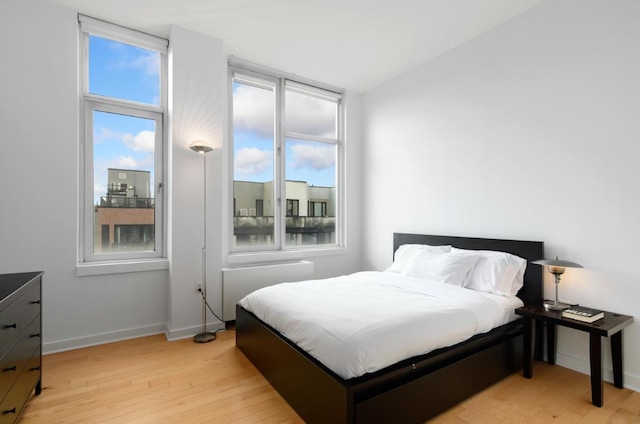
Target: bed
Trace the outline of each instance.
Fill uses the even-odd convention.
[[[320,423],[423,422],[516,371],[522,368],[523,324],[520,318],[451,346],[439,348],[428,353],[414,356],[357,377],[345,378],[335,372],[250,312],[238,305],[236,320],[236,343],[238,347],[301,417],[307,423]],[[438,236],[396,233],[394,237],[394,252],[406,244],[450,245],[460,249],[485,250],[508,252],[530,261],[544,257],[544,246],[541,242]],[[542,268],[528,266],[524,274],[523,285],[517,295],[525,305],[542,301]]]

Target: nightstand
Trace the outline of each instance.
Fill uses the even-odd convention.
[[[555,365],[556,335],[556,326],[559,325],[590,333],[590,360],[592,403],[600,408],[603,404],[602,354],[601,345],[601,337],[610,337],[611,353],[615,387],[623,388],[622,355],[622,330],[633,322],[634,317],[605,311],[604,318],[592,323],[587,323],[562,317],[562,311],[546,310],[542,304],[537,305],[529,305],[516,309],[515,313],[525,318],[523,375],[527,378],[531,378],[533,374],[534,337],[536,333],[536,322],[538,327],[538,335],[541,336],[541,325],[546,322],[547,330],[547,360],[550,365]],[[541,342],[541,337],[537,337],[537,342]]]

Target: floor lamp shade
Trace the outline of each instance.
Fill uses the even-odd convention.
[[[210,144],[205,141],[201,140],[196,140],[190,144],[189,148],[195,152],[203,154],[210,152],[213,148]]]
[[[544,308],[552,310],[563,310],[568,308],[572,305],[564,303],[558,301],[558,288],[560,281],[561,275],[564,274],[566,268],[583,268],[581,265],[571,261],[561,260],[556,257],[555,259],[543,259],[531,262],[534,264],[545,266],[550,273],[554,275],[555,293],[555,298],[553,301],[549,300],[544,300]]]
[[[206,255],[207,233],[206,220],[207,222],[206,197],[206,181],[207,177],[206,168],[206,158],[205,154],[213,150],[213,147],[205,141],[201,140],[196,140],[190,144],[189,148],[195,152],[203,155],[203,236],[202,259],[202,287],[201,291],[202,301],[202,331],[194,336],[194,342],[201,343],[206,343],[215,340],[216,336],[214,332],[208,332],[206,328],[207,291],[206,272]]]

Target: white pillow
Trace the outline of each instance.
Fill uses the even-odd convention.
[[[516,296],[520,289],[523,287],[524,283],[524,274],[526,270],[527,265],[527,261],[523,259],[523,263],[522,263],[521,267],[516,274],[516,276],[511,286],[511,294],[512,296]]]
[[[478,258],[474,268],[470,274],[469,278],[464,287],[476,290],[493,293],[504,296],[511,296],[516,294],[523,285],[523,277],[527,262],[526,260],[517,256],[504,252],[481,250],[468,250],[452,248],[450,252],[455,253],[464,254]]]
[[[436,254],[446,253],[450,251],[451,247],[450,245],[435,246],[420,244],[403,244],[397,249],[394,256],[394,262],[386,271],[401,273],[411,257],[420,251],[429,252]]]
[[[433,252],[417,251],[409,260],[402,274],[411,277],[426,279],[436,282],[462,287],[465,281],[467,274],[471,271],[479,257],[457,253],[448,253],[434,254]]]

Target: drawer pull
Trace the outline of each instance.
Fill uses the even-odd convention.
[[[12,328],[16,329],[17,327],[17,323],[15,323],[10,325],[6,325],[5,324],[4,329],[8,329]]]
[[[3,415],[14,414],[16,413],[16,409],[15,407],[13,408],[12,409],[3,411]]]
[[[40,370],[40,366],[35,366],[37,367],[33,367],[29,370],[33,371],[37,371]]]
[[[36,333],[29,336],[32,338],[39,337],[40,337],[40,333]]]
[[[16,371],[16,369],[17,369],[15,365],[13,366],[4,368],[4,371],[7,372]]]
[[[30,304],[39,304],[41,303],[40,300],[35,300],[37,301],[31,301]]]

